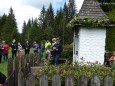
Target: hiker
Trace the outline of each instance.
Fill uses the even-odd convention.
[[[49,60],[51,56],[51,51],[50,53],[51,46],[51,42],[48,40],[46,40],[45,45],[45,47],[46,59]]]
[[[40,47],[37,42],[38,41],[34,41],[33,46],[34,54],[38,53],[38,50]]]
[[[43,57],[43,54],[45,50],[45,46],[42,44],[40,44],[40,59],[44,58]]]
[[[115,61],[115,51],[112,56],[111,56],[109,60],[110,64],[114,63]]]
[[[56,38],[52,38],[52,42],[53,42],[51,47],[53,47],[56,42]],[[51,53],[51,57],[53,57],[54,52],[53,52],[52,48],[50,51]]]
[[[23,49],[21,44],[22,43],[18,42],[18,58],[21,58]]]
[[[12,58],[14,58],[14,55],[16,57],[18,46],[15,39],[13,39],[12,44]]]
[[[8,60],[8,56],[9,46],[4,40],[3,42],[3,57],[4,61],[7,61]]]
[[[26,55],[30,53],[30,46],[29,41],[26,41],[25,45],[24,43],[25,55]]]
[[[56,38],[56,43],[52,46],[53,54],[54,64],[57,65],[60,63],[58,62],[61,55],[62,50],[62,46],[60,42],[60,39],[58,38]]]

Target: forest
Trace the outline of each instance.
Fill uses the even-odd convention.
[[[16,40],[21,42],[22,44],[26,40],[30,41],[31,43],[35,40],[39,41],[39,42],[47,40],[47,39],[51,41],[52,38],[55,37],[60,37],[63,44],[63,45],[70,44],[73,42],[73,33],[72,29],[67,27],[67,24],[78,14],[77,7],[75,4],[75,0],[69,0],[68,3],[65,2],[64,6],[59,8],[55,14],[53,7],[51,2],[49,6],[47,9],[44,5],[42,8],[39,16],[36,16],[36,18],[30,18],[27,22],[23,21],[22,32],[23,33],[19,33],[17,27],[17,22],[15,17],[15,13],[13,12],[13,8],[9,8],[9,13],[7,14],[4,13],[4,14],[0,16],[0,39],[4,40],[10,45],[12,41],[12,39],[16,39]],[[102,8],[106,14],[109,18],[115,20],[115,0],[97,0],[99,1]],[[106,50],[113,51],[115,50],[115,27],[113,27],[108,29],[107,28],[106,46]]]

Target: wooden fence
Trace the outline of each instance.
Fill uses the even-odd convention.
[[[30,71],[30,67],[37,66],[38,66],[39,59],[39,55],[37,53],[36,55],[22,56],[21,59],[17,58],[13,59],[13,58],[8,59],[8,77],[6,81],[5,86],[21,86],[19,85],[18,84],[18,75],[20,69],[22,72],[23,72],[25,79]]]
[[[20,59],[17,58],[13,60],[14,59],[8,59],[8,76],[9,76],[6,82],[5,86],[101,86],[101,83],[103,83],[103,86],[114,86],[113,83],[112,77],[109,75],[108,75],[105,77],[103,82],[100,81],[99,77],[95,75],[91,77],[90,82],[89,79],[88,80],[87,76],[82,75],[79,77],[73,77],[72,75],[68,75],[66,76],[64,81],[62,81],[62,78],[59,74],[58,76],[57,74],[51,77],[52,79],[49,80],[47,75],[42,75],[38,78],[40,79],[36,79],[34,75],[31,73],[30,68],[31,67],[36,66],[36,62],[38,61],[38,55],[32,55],[24,57],[23,57]],[[76,82],[76,78],[77,78],[77,84],[75,84]]]

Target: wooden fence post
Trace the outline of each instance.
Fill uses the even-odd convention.
[[[24,72],[25,60],[24,56],[22,56],[21,60],[20,58],[21,64],[21,70],[24,74]]]
[[[39,86],[48,86],[48,77],[45,75],[41,75],[39,79]]]
[[[25,74],[28,75],[29,74],[31,70],[30,69],[30,64],[28,63],[26,63],[25,68]]]
[[[28,63],[29,61],[29,55],[27,55],[29,54],[25,55],[25,63]]]
[[[95,75],[94,75],[91,80],[91,86],[100,86],[100,79]]]
[[[19,65],[19,58],[17,56],[15,59],[15,86],[18,86],[18,77]]]
[[[88,86],[88,81],[86,76],[82,75],[81,75],[78,80],[78,86]]]
[[[113,80],[111,76],[109,75],[107,75],[104,79],[104,86],[113,86]]]
[[[60,75],[54,75],[52,78],[52,86],[61,86],[61,79]]]
[[[31,54],[30,59],[30,66],[33,67],[34,65],[34,59],[33,54]]]
[[[10,78],[7,83],[8,86],[14,86],[14,76],[12,76],[14,75],[10,76],[13,72],[13,58],[9,58],[8,61],[8,77],[10,77]]]
[[[26,81],[26,86],[35,86],[35,78],[33,74],[31,73],[28,74],[28,79]]]
[[[24,75],[22,71],[20,70],[19,69],[18,76],[18,86],[24,86]]]
[[[65,86],[74,86],[74,80],[73,76],[69,75],[66,77]]]

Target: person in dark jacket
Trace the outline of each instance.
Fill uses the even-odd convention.
[[[0,73],[0,84],[4,84],[6,80],[6,76],[1,72]]]
[[[0,39],[0,64],[2,61],[3,50],[2,41]]]
[[[18,46],[15,39],[13,39],[12,44],[12,58],[14,58],[14,55],[16,57]]]
[[[26,55],[30,53],[30,45],[28,41],[26,41],[25,45],[24,43],[25,55]]]
[[[41,47],[39,46],[37,41],[34,41],[33,46],[34,54],[38,53],[38,49]]]
[[[62,46],[60,42],[60,39],[58,38],[56,38],[56,43],[52,46],[53,54],[54,64],[56,65],[60,63],[58,62],[62,51]]]

